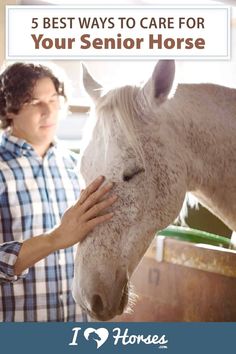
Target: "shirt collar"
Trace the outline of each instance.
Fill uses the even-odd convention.
[[[31,144],[29,144],[26,140],[18,138],[12,135],[11,136],[11,131],[10,129],[3,131],[0,145],[5,148],[4,149],[9,151],[13,153],[13,154],[17,156],[21,156],[23,155],[28,156],[37,155],[34,149]],[[58,142],[56,138],[52,143],[52,144],[48,150],[46,155],[51,153],[58,144]]]

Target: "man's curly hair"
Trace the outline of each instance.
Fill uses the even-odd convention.
[[[53,72],[48,68],[46,66],[33,64],[23,63],[14,63],[5,69],[0,75],[0,128],[5,129],[11,125],[11,119],[9,119],[9,113],[18,114],[24,104],[31,101],[32,97],[33,90],[36,83],[39,79],[46,78],[50,78],[54,84],[57,94],[67,99],[64,90],[64,83],[60,82],[58,78],[54,76]]]

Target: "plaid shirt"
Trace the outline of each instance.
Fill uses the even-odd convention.
[[[74,248],[69,248],[55,252],[25,271],[19,276],[14,275],[13,268],[22,244],[22,241],[43,233],[53,228],[60,220],[64,212],[76,199],[79,195],[79,187],[76,168],[77,161],[76,156],[61,148],[56,144],[49,148],[44,158],[39,157],[31,146],[25,141],[12,136],[4,131],[0,147],[0,321],[85,321],[86,317],[75,303],[71,294],[71,285],[73,276]]]

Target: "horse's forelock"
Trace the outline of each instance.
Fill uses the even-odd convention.
[[[123,86],[125,87],[115,89],[110,91],[104,96],[100,99],[96,107],[96,111],[101,125],[101,129],[103,132],[105,144],[108,149],[108,142],[111,135],[112,128],[111,130],[112,119],[108,119],[113,115],[122,132],[123,136],[125,136],[127,144],[127,147],[132,147],[137,157],[144,163],[144,154],[140,140],[139,136],[138,127],[138,123],[139,115],[137,103],[137,95],[139,91],[139,87],[127,86]]]

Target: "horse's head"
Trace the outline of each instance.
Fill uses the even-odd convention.
[[[115,181],[115,186],[112,192],[118,196],[118,200],[114,206],[114,216],[112,220],[98,227],[79,245],[75,263],[75,276],[73,286],[73,293],[76,301],[94,317],[100,320],[107,320],[122,313],[128,302],[129,294],[129,279],[148,247],[157,229],[162,229],[172,222],[176,217],[182,205],[185,193],[185,166],[181,158],[182,152],[174,129],[170,124],[175,109],[170,108],[167,100],[173,83],[175,67],[173,61],[160,61],[157,65],[150,80],[142,88],[127,86],[113,90],[102,96],[102,87],[84,69],[84,84],[87,91],[96,103],[96,118],[91,139],[82,155],[81,166],[81,172],[86,185],[99,175],[104,175],[107,181]]]

